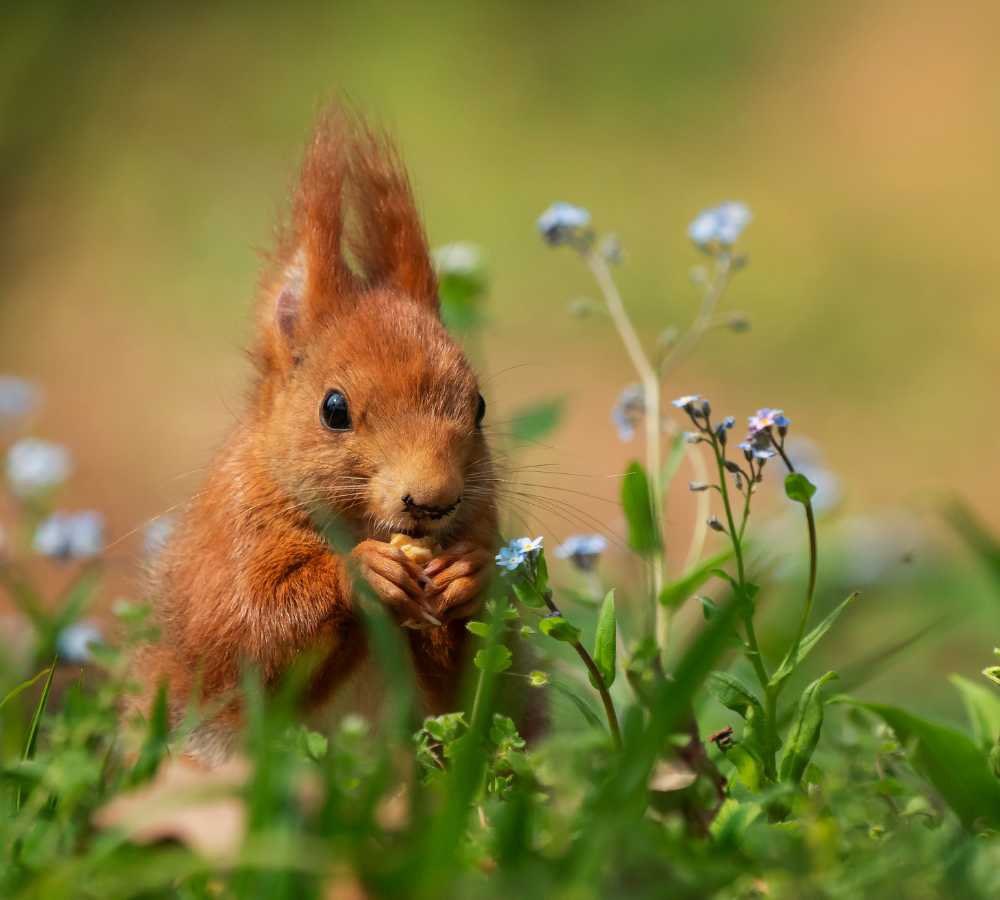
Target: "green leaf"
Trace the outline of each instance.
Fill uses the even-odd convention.
[[[477,620],[469,620],[466,624],[466,629],[471,633],[482,638],[488,636],[490,629],[487,623]]]
[[[664,586],[659,595],[659,603],[669,608],[678,608],[690,597],[694,595],[713,575],[716,569],[727,562],[733,555],[733,550],[727,549],[709,558],[695,566],[680,578]]]
[[[463,713],[448,713],[433,717],[426,717],[422,725],[422,730],[428,734],[431,738],[443,744],[453,741],[467,728]]]
[[[949,680],[961,695],[975,738],[985,750],[989,751],[1000,738],[1000,698],[996,691],[957,675],[952,675]]]
[[[734,767],[737,779],[750,791],[757,793],[768,783],[763,762],[756,747],[743,741],[734,745],[725,752],[726,758]]]
[[[982,674],[988,678],[996,684],[1000,685],[1000,666],[995,665],[987,667],[982,670]]]
[[[158,689],[150,716],[146,736],[135,764],[128,776],[128,784],[137,785],[148,781],[154,777],[168,749],[169,721],[166,684],[161,684]]]
[[[685,437],[685,432],[680,431],[674,436],[661,470],[661,483],[668,487],[676,475],[683,460],[688,446]]]
[[[764,714],[763,705],[752,689],[736,676],[726,672],[714,671],[708,677],[706,685],[711,694],[724,706],[728,709],[739,714],[744,720],[756,714],[762,719]]]
[[[542,633],[556,640],[569,643],[579,642],[580,630],[561,615],[554,614],[543,618],[539,622],[539,628]]]
[[[515,412],[509,427],[510,434],[513,440],[520,443],[530,443],[538,441],[553,432],[562,420],[565,403],[564,398],[557,398],[529,406]]]
[[[513,581],[512,585],[515,595],[520,603],[527,607],[537,609],[545,606],[545,602],[544,597],[534,585],[522,579]]]
[[[512,665],[512,653],[507,647],[501,644],[497,644],[491,648],[485,648],[480,650],[475,654],[474,661],[475,666],[482,671],[497,674],[504,671]]]
[[[830,629],[845,608],[860,596],[859,592],[853,592],[827,615],[822,621],[803,637],[798,649],[797,659],[792,659],[792,647],[771,677],[769,683],[772,688],[780,686],[794,671],[798,664],[802,662]]]
[[[614,589],[607,592],[600,610],[596,629],[593,659],[604,681],[605,686],[610,688],[616,678],[616,652],[617,646],[616,619]]]
[[[753,823],[761,816],[763,810],[759,803],[741,803],[731,797],[726,799],[719,809],[710,827],[710,834],[717,845],[736,848],[739,844],[741,838]]]
[[[553,680],[551,684],[554,689],[571,701],[588,723],[600,731],[606,733],[607,729],[605,723],[601,718],[594,710],[589,703],[564,684],[558,681]]]
[[[662,547],[652,506],[653,501],[649,482],[646,472],[638,462],[632,462],[628,467],[622,482],[621,500],[628,527],[628,542],[632,549],[643,555],[649,556],[661,552]]]
[[[439,295],[443,320],[448,330],[458,334],[472,332],[483,323],[482,302],[488,288],[488,281],[485,271],[480,268],[472,271],[452,271],[439,273]]]
[[[715,671],[709,674],[706,683],[708,690],[722,705],[741,716],[745,721],[741,744],[757,762],[760,770],[755,777],[759,780],[763,777],[763,766],[762,761],[768,754],[770,739],[767,732],[765,711],[755,692],[740,679],[731,673]]]
[[[323,759],[327,755],[329,748],[329,741],[327,737],[321,733],[308,728],[303,731],[304,747],[306,752],[312,759],[317,761]]]
[[[787,742],[787,747],[781,762],[780,771],[780,779],[795,784],[800,783],[819,740],[822,726],[824,701],[821,691],[824,684],[838,676],[835,672],[828,672],[807,686],[800,697],[793,726]]]
[[[902,744],[914,766],[935,788],[967,828],[978,827],[982,824],[994,828],[1000,827],[1000,783],[990,770],[986,755],[971,737],[952,728],[927,721],[897,707],[844,699],[879,716],[891,727]]]
[[[806,476],[800,472],[794,472],[788,474],[785,479],[785,491],[789,499],[804,505],[809,503],[816,492],[816,486],[812,484]]]

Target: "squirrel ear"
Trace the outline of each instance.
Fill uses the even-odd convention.
[[[274,301],[273,320],[277,329],[284,338],[289,340],[293,339],[301,313],[307,278],[305,254],[300,250],[296,254],[292,261],[285,269],[284,276]]]
[[[360,266],[365,279],[370,286],[394,289],[420,304],[438,312],[437,280],[408,176],[396,149],[386,135],[361,124],[351,146],[350,182],[352,209],[356,214],[357,228],[348,238],[350,247]]]

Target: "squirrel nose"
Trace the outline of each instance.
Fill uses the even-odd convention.
[[[439,502],[437,505],[424,502],[418,502],[410,493],[401,497],[404,510],[417,519],[439,519],[445,517],[455,510],[461,501],[461,495],[452,502],[443,504]]]

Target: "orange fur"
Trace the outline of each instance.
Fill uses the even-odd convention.
[[[218,702],[224,707],[197,731],[189,752],[208,763],[226,756],[239,722],[238,682],[243,663],[256,664],[266,684],[273,684],[301,652],[314,649],[324,656],[309,695],[317,701],[333,693],[367,653],[356,615],[348,561],[331,550],[314,526],[316,511],[333,512],[357,544],[352,554],[362,576],[402,621],[425,609],[445,624],[408,635],[418,678],[429,710],[441,711],[453,704],[467,636],[461,618],[470,616],[488,577],[497,530],[490,454],[476,420],[479,387],[467,360],[439,320],[435,276],[406,174],[388,139],[337,109],[324,115],[307,152],[289,221],[262,281],[253,358],[258,373],[244,412],[157,563],[153,589],[160,640],[139,652],[134,670],[145,687],[141,706],[164,680],[174,722],[190,703]],[[386,542],[395,530],[429,534],[445,551],[423,571]],[[333,433],[321,423],[320,406],[331,388],[348,397],[353,430]],[[436,519],[415,517],[404,496],[419,509],[457,507]]]

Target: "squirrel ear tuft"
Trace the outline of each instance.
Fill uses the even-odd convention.
[[[351,145],[350,180],[350,200],[357,219],[357,228],[349,237],[349,244],[369,285],[388,287],[437,312],[437,279],[407,173],[397,151],[388,136],[360,123]]]
[[[437,280],[407,174],[388,136],[367,126],[360,118],[334,105],[320,119],[305,155],[289,221],[279,234],[278,249],[263,280],[260,346],[257,355],[265,368],[282,367],[295,358],[314,325],[353,305],[367,289],[384,288],[401,294],[416,303],[438,313]],[[346,244],[359,271],[354,272],[345,255]]]

